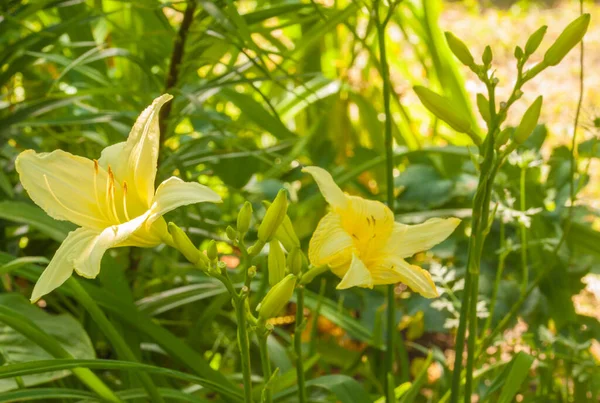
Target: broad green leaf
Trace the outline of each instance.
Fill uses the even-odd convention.
[[[56,339],[64,349],[73,357],[84,359],[95,358],[95,352],[85,331],[79,322],[69,315],[65,314],[57,315],[50,315],[29,302],[26,298],[18,294],[0,294],[0,307],[6,307],[8,312],[14,311],[27,318],[49,335]],[[2,323],[0,327],[0,353],[3,357],[6,364],[12,364],[43,360],[54,358],[51,354],[19,332]],[[41,373],[25,376],[21,379],[26,386],[32,386],[58,379],[69,375],[71,371],[63,370]],[[19,388],[15,380],[3,378],[0,382],[0,392]]]

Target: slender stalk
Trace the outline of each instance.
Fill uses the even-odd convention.
[[[304,325],[304,286],[301,285],[296,288],[296,322],[294,336],[294,346],[296,357],[296,367],[298,391],[298,403],[306,403],[307,401],[304,371],[302,349],[302,332]]]
[[[76,279],[72,277],[68,281],[68,283],[74,293],[76,298],[91,316],[92,318],[105,335],[116,350],[118,355],[129,361],[138,362],[138,359],[116,329],[103,312]],[[151,401],[160,403],[164,402],[157,388],[148,374],[138,371],[136,373],[148,393]]]
[[[524,222],[520,221],[521,252],[522,279],[521,288],[521,295],[526,293],[529,280],[529,272],[527,264],[527,229]],[[526,173],[527,167],[522,165],[521,169],[520,182],[520,210],[524,213],[526,210],[526,190],[525,186],[526,178]]]
[[[495,309],[496,301],[500,283],[504,269],[505,261],[507,254],[505,250],[506,246],[506,240],[505,229],[506,225],[502,219],[500,222],[500,249],[499,260],[495,279],[491,297],[490,302],[489,310],[489,315],[487,319],[483,329],[481,333],[485,336],[485,335],[490,328],[494,313]]]
[[[179,75],[180,67],[182,63],[184,56],[185,45],[188,33],[192,23],[197,4],[197,1],[188,1],[184,15],[176,37],[170,61],[168,74],[165,83],[165,92],[172,90],[177,84]],[[159,122],[160,128],[160,146],[163,146],[165,139],[168,121],[172,108],[172,104],[169,102],[163,106],[160,112],[160,118]]]
[[[394,182],[393,171],[394,167],[393,154],[392,119],[390,102],[391,88],[388,63],[386,51],[385,30],[388,21],[393,12],[393,6],[388,11],[388,15],[382,23],[379,14],[379,5],[377,2],[374,6],[377,28],[381,70],[381,74],[383,82],[383,98],[385,117],[384,127],[385,135],[387,194],[387,202],[388,206],[393,213],[394,209]],[[395,284],[391,284],[387,286],[387,337],[385,361],[385,366],[386,372],[385,381],[386,401],[389,403],[395,401],[395,396],[390,392],[394,390],[394,385],[388,385],[389,380],[393,380],[395,356],[395,343],[396,337],[402,337],[396,331],[395,298]],[[405,355],[401,357],[401,368],[408,368],[408,363]]]
[[[268,348],[268,339],[269,333],[265,328],[264,331],[259,334],[258,335],[260,354],[263,374],[264,390],[263,394],[264,398],[263,403],[272,403],[272,392],[270,387],[268,383],[272,375],[272,371]]]
[[[246,297],[234,298],[234,304],[237,322],[237,332],[238,344],[240,349],[240,353],[244,387],[244,403],[252,403],[252,385],[251,376],[250,353],[250,349],[246,311]]]

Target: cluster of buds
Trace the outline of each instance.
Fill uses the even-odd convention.
[[[246,250],[250,259],[259,254],[268,243],[269,249],[267,263],[269,284],[271,288],[257,308],[260,319],[264,321],[278,314],[288,302],[296,286],[297,280],[307,266],[305,257],[301,249],[300,242],[295,232],[291,221],[287,214],[288,204],[287,194],[285,190],[281,190],[272,203],[264,202],[266,210],[264,217],[258,226],[257,233],[257,242]],[[181,228],[173,223],[169,223],[168,228],[172,238],[174,246],[195,266],[209,275],[225,275],[226,266],[219,258],[216,241],[211,240],[206,249],[206,253],[201,252],[193,243]],[[227,237],[237,246],[244,248],[244,238],[252,228],[253,207],[251,203],[246,201],[238,213],[236,227],[228,226],[226,230]],[[256,266],[251,266],[248,270],[248,277],[253,278],[256,274]]]

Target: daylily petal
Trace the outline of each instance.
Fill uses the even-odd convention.
[[[345,289],[350,288],[356,286],[369,288],[373,288],[374,280],[370,272],[365,265],[357,256],[353,254],[352,259],[350,266],[348,270],[336,288],[339,289]]]
[[[344,209],[347,205],[347,197],[334,181],[330,174],[325,170],[319,167],[313,166],[302,168],[302,171],[312,175],[326,201],[335,209]]]
[[[438,297],[438,292],[429,272],[415,265],[411,265],[401,258],[394,255],[384,255],[379,258],[377,262],[369,266],[375,284],[393,284],[399,282],[406,284],[409,288],[427,298]]]
[[[103,149],[100,157],[98,160],[99,165],[107,171],[110,165],[116,179],[121,183],[126,180],[128,157],[124,152],[127,142],[121,142],[109,146]]]
[[[21,182],[33,201],[44,210],[47,214],[56,219],[70,221],[80,226],[95,229],[103,229],[110,224],[106,214],[106,184],[108,180],[108,173],[103,169],[97,168],[92,160],[74,155],[60,150],[49,153],[37,153],[32,150],[28,150],[21,153],[16,160],[16,168],[20,176]]]
[[[440,219],[442,218],[432,218],[421,224],[415,225],[408,225],[395,223],[393,232],[385,248],[385,253],[393,254],[402,258],[411,256],[418,252],[427,250],[443,241],[452,234],[456,227],[460,224],[461,220],[456,218]]]
[[[155,220],[168,212],[173,210],[181,206],[203,202],[221,202],[221,197],[209,188],[196,182],[185,182],[176,177],[171,177],[160,184],[152,201],[151,214],[148,220],[148,225],[152,224]]]
[[[73,256],[73,262],[75,271],[81,276],[88,278],[95,278],[100,270],[102,258],[107,249],[111,248],[126,242],[131,235],[143,225],[150,214],[148,210],[146,213],[122,224],[109,227],[105,229],[88,243],[78,256]]]
[[[105,157],[103,161],[115,163],[114,172],[118,173],[117,179],[122,182],[126,182],[130,189],[132,189],[131,195],[135,197],[148,208],[154,195],[154,184],[156,175],[160,136],[159,121],[159,112],[161,107],[173,97],[168,93],[155,99],[152,104],[141,113],[132,129],[124,146],[117,147],[117,145],[112,146],[104,152]]]
[[[88,245],[98,236],[98,232],[83,228],[79,228],[69,233],[42,274],[39,278],[34,287],[31,298],[31,302],[35,302],[40,298],[62,285],[72,274],[74,268],[73,257],[81,255]]]
[[[327,213],[320,221],[310,241],[308,254],[310,262],[314,266],[321,266],[325,265],[336,266],[341,266],[350,262],[351,260],[353,245],[353,238],[343,229],[340,216],[335,213]]]

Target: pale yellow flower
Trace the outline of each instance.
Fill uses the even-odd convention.
[[[347,195],[337,186],[328,172],[318,167],[307,167],[302,170],[311,174],[317,183],[323,196],[331,207],[331,211],[321,219],[309,245],[309,260],[314,267],[328,265],[335,274],[342,279],[336,288],[343,289],[355,286],[371,288],[375,285],[401,282],[428,299],[439,295],[428,271],[408,263],[404,260],[418,252],[427,250],[446,239],[461,222],[456,218],[441,219],[434,218],[418,225],[407,225],[395,222],[393,213],[387,206],[380,202]]]
[[[180,206],[201,202],[220,202],[220,198],[216,193],[199,183],[185,182],[176,177],[171,177],[160,184],[156,190],[154,186],[159,148],[159,132],[158,117],[161,106],[171,99],[172,95],[162,95],[140,114],[126,141],[110,146],[103,150],[99,160],[91,160],[59,150],[49,153],[37,153],[31,150],[24,151],[16,158],[16,166],[21,182],[33,201],[54,219],[71,221],[80,227],[68,234],[34,287],[31,300],[35,301],[58,287],[70,277],[73,271],[86,278],[95,278],[99,272],[102,257],[109,248],[124,246],[153,247],[164,242],[172,242],[162,215]]]

